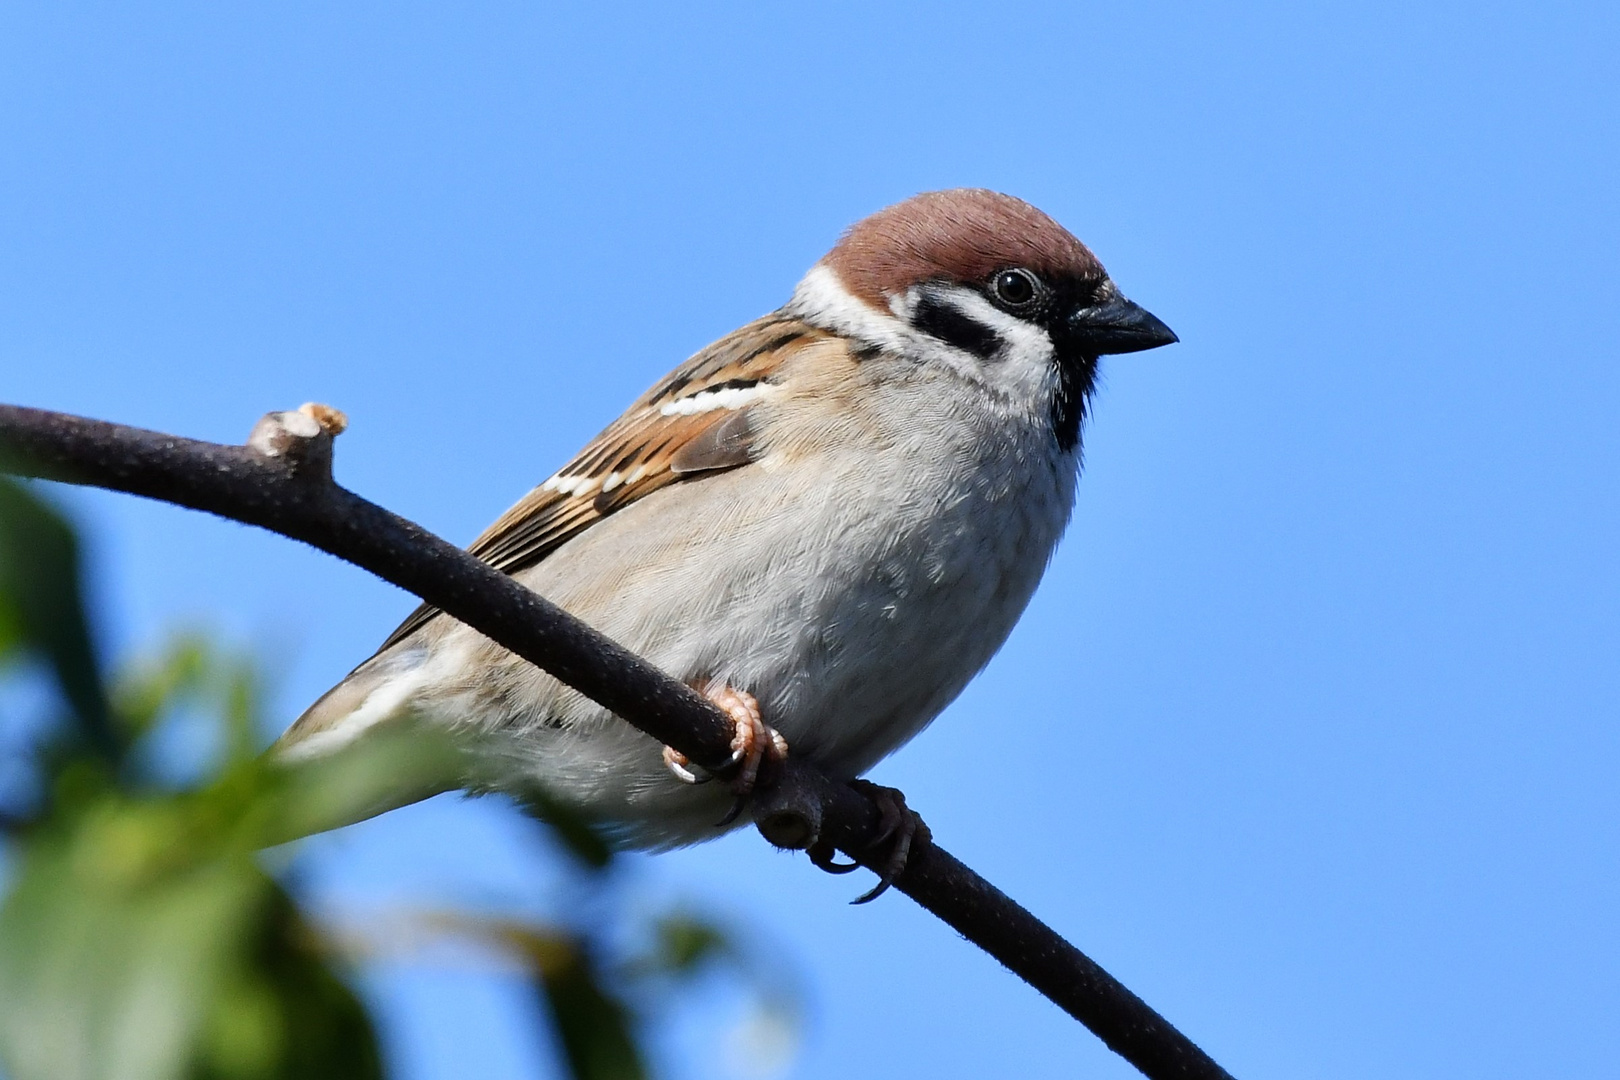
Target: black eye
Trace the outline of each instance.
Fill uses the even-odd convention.
[[[1025,306],[1034,301],[1038,293],[1039,288],[1037,279],[1028,271],[1021,269],[1009,269],[997,273],[992,280],[991,287],[996,299],[1008,307],[1017,308]]]

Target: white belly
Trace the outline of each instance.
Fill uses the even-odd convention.
[[[790,469],[774,468],[772,460],[657,491],[599,522],[518,579],[683,681],[722,680],[759,698],[766,722],[784,734],[794,754],[808,756],[836,777],[854,777],[910,738],[944,708],[1000,647],[1031,595],[1068,518],[1075,480],[1075,458],[1055,452],[1049,432],[1037,426],[989,445],[964,433],[954,450],[937,429],[900,436],[881,449],[843,445],[799,456]],[[433,645],[434,666],[479,672],[479,682],[423,687],[412,708],[491,737],[491,786],[518,790],[533,782],[618,826],[632,842],[659,848],[708,838],[729,800],[721,784],[691,788],[669,776],[651,739],[459,624]]]

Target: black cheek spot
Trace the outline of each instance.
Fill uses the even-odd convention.
[[[992,359],[1002,346],[1002,339],[994,330],[975,320],[951,305],[934,298],[924,296],[918,304],[912,322],[916,328],[948,344],[963,350],[984,361]]]

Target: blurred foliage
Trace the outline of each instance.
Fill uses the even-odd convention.
[[[251,658],[226,653],[201,635],[180,636],[109,684],[102,675],[82,594],[77,538],[69,524],[28,486],[0,476],[0,673],[42,664],[61,693],[57,714],[25,752],[34,791],[3,812],[9,858],[0,917],[0,1070],[11,1080],[302,1080],[379,1078],[386,1075],[367,1007],[345,982],[345,967],[388,946],[323,928],[261,864],[260,849],[384,809],[402,775],[446,787],[459,771],[453,747],[417,729],[294,770],[271,763],[258,752],[262,678]],[[414,922],[431,934],[476,941],[523,965],[537,991],[536,1020],[551,1023],[570,1075],[585,1080],[636,1080],[649,1074],[643,1034],[677,988],[719,963],[764,988],[775,979],[750,962],[715,921],[682,912],[658,912],[627,933],[623,904],[609,902],[563,927],[459,913],[420,915]],[[204,716],[216,735],[213,757],[193,780],[178,784],[151,765],[153,739],[180,715]],[[610,881],[611,850],[590,827],[550,804],[530,807],[551,829],[579,875],[593,882]],[[762,995],[777,1016],[792,1014],[791,997],[778,989]]]
[[[86,737],[103,755],[112,756],[116,751],[108,724],[107,709],[83,603],[77,539],[67,522],[15,482],[0,479],[0,663],[22,648],[35,652],[49,663],[78,720],[75,732]]]

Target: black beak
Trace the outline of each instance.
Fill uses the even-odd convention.
[[[1121,297],[1098,305],[1077,309],[1067,318],[1068,341],[1077,352],[1091,356],[1137,352],[1176,343],[1180,339],[1163,322],[1140,306]]]

